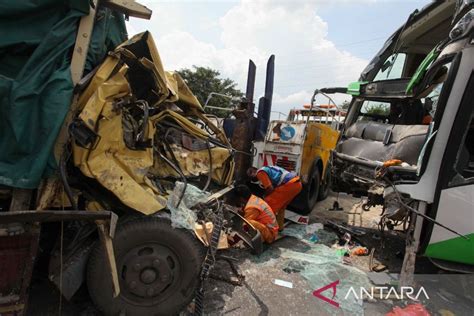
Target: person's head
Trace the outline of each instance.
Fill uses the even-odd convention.
[[[238,199],[239,204],[244,205],[245,205],[251,196],[251,192],[249,188],[245,185],[239,185],[235,188],[234,192]]]
[[[250,167],[247,171],[247,176],[253,181],[255,181],[257,177],[257,175],[258,169],[254,167]]]

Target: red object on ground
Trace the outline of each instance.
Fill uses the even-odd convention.
[[[365,247],[360,247],[360,246],[351,250],[351,255],[362,256],[368,255],[368,249]]]
[[[417,303],[415,304],[411,304],[405,307],[406,308],[401,308],[397,306],[393,308],[391,312],[387,313],[386,316],[431,316],[431,315],[425,308],[422,304]]]

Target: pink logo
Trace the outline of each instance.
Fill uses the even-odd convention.
[[[338,308],[340,304],[333,300],[336,295],[337,288],[336,287],[339,283],[340,281],[338,280],[334,282],[333,282],[314,291],[313,292],[313,296],[314,296]],[[332,288],[332,294],[333,292],[332,298],[329,298],[321,294],[323,292],[331,288]]]

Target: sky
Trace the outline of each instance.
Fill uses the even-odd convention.
[[[240,89],[245,92],[248,60],[252,59],[257,65],[256,89],[254,102],[258,105],[258,98],[263,95],[266,63],[271,54],[275,54],[275,83],[272,111],[286,113],[291,109],[310,103],[312,92],[317,88],[337,86],[345,86],[350,82],[357,80],[361,72],[391,34],[406,21],[410,13],[425,6],[429,1],[407,0],[193,0],[153,1],[139,0],[154,12],[150,21],[132,18],[126,25],[130,36],[148,29],[153,36],[166,70],[176,70],[198,66],[207,66],[219,71],[223,77],[227,77],[237,82]],[[335,102],[342,102],[345,97],[339,96]],[[326,103],[323,98],[316,101]]]

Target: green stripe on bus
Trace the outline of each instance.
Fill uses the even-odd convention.
[[[438,242],[428,245],[428,246],[425,252],[425,256],[440,259],[447,260],[460,263],[469,264],[474,264],[474,233],[465,236],[469,238],[469,240],[459,237]]]

